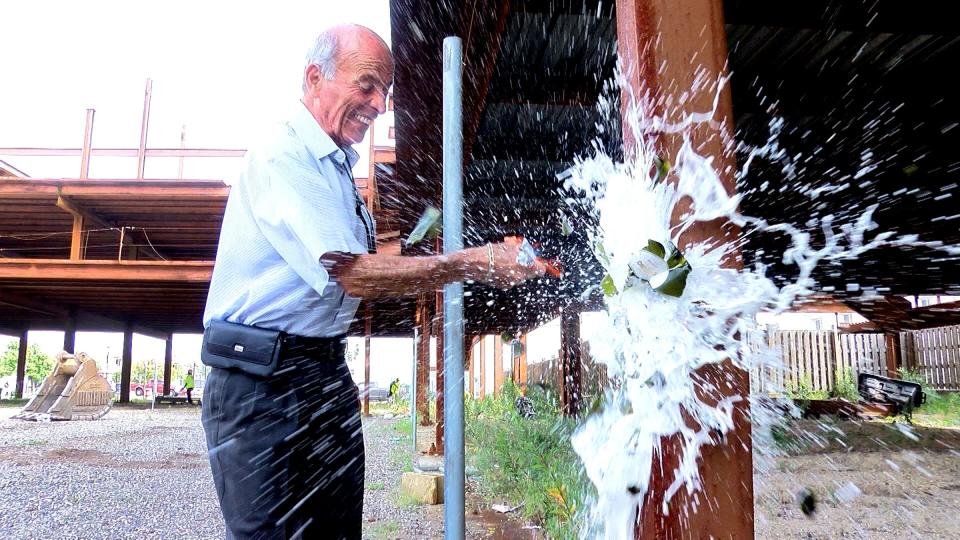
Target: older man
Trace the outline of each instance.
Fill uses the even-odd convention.
[[[205,314],[204,361],[213,367],[207,380],[203,405],[203,421],[214,479],[229,538],[360,538],[362,516],[364,452],[357,392],[344,359],[345,336],[361,299],[432,291],[447,282],[474,279],[503,287],[543,273],[542,265],[525,266],[518,263],[518,243],[509,242],[464,250],[448,256],[406,257],[375,254],[375,225],[356,191],[351,172],[358,154],[349,146],[361,142],[371,122],[386,110],[386,97],[393,78],[393,58],[386,44],[370,29],[351,25],[331,28],[320,35],[308,58],[303,77],[303,96],[288,119],[248,151],[245,166],[229,197]]]

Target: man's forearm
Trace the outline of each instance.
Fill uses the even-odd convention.
[[[397,297],[433,291],[450,282],[459,281],[476,277],[486,270],[486,264],[481,256],[483,248],[473,248],[447,255],[415,257],[373,254],[357,256],[336,266],[335,278],[349,295],[360,298]]]

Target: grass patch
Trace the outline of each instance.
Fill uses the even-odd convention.
[[[43,439],[31,439],[26,441],[22,444],[25,446],[41,446],[47,444],[47,441]]]
[[[23,407],[30,400],[26,399],[2,399],[0,402],[0,407],[19,408]]]
[[[396,521],[388,520],[386,521],[379,521],[366,525],[364,533],[364,537],[381,539],[396,538],[399,532],[399,525]]]
[[[404,508],[408,509],[418,507],[424,505],[420,501],[408,494],[401,491],[399,491],[394,498],[395,505],[399,508]]]
[[[385,483],[377,481],[379,482],[373,482],[365,484],[365,489],[369,491],[379,491],[385,489]]]
[[[515,402],[520,392],[509,382],[500,394],[477,400],[467,399],[465,403],[466,443],[470,461],[477,467],[482,479],[482,496],[493,502],[508,502],[513,505],[523,503],[521,510],[523,517],[542,526],[547,537],[557,539],[578,538],[581,526],[581,510],[592,488],[582,471],[579,461],[569,442],[577,420],[561,416],[556,399],[546,391],[531,389],[527,396],[533,401],[536,415],[526,419],[516,411]]]

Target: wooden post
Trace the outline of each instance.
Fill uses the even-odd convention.
[[[75,353],[76,321],[76,317],[72,311],[65,322],[64,336],[63,341],[63,350],[70,353]]]
[[[365,390],[363,404],[363,412],[364,416],[370,416],[369,408],[370,406],[370,397],[369,399],[371,368],[370,370],[371,350],[372,318],[372,309],[369,301],[366,300],[364,310],[364,372]]]
[[[619,55],[625,65],[628,90],[622,93],[624,112],[631,102],[631,95],[650,98],[654,113],[675,122],[688,113],[710,111],[717,92],[717,80],[725,74],[727,55],[722,0],[617,0],[617,26]],[[668,509],[663,504],[682,450],[682,443],[677,435],[662,440],[662,453],[653,463],[650,487],[638,517],[637,538],[703,538],[707,537],[752,538],[754,534],[751,430],[749,420],[749,374],[728,362],[707,366],[697,371],[698,393],[704,401],[713,402],[733,395],[740,398],[734,410],[734,428],[717,445],[703,447],[699,462],[703,490],[690,496],[682,488],[670,501]],[[696,152],[713,157],[715,166],[730,193],[734,191],[736,166],[732,146],[732,102],[728,84],[720,94],[713,122],[699,125],[689,133]],[[708,241],[730,242],[738,237],[739,231],[725,220],[693,224],[679,240],[681,251],[693,242]],[[624,124],[625,156],[635,155],[637,141],[653,137],[663,155],[673,158],[682,141],[679,134],[636,133],[625,119]],[[676,206],[672,218],[674,225],[689,209],[689,199]],[[728,267],[740,267],[734,252],[723,263]],[[711,83],[701,88],[693,88],[697,79]]]
[[[571,305],[564,309],[561,314],[560,338],[561,342],[560,354],[561,386],[561,404],[563,415],[572,416],[578,414],[582,393],[582,367],[580,333],[580,314],[578,309]]]
[[[416,350],[417,354],[416,381],[416,406],[420,425],[431,425],[428,395],[429,385],[429,367],[431,324],[430,307],[427,294],[420,294],[417,301],[417,314],[416,318],[419,330],[419,339]]]
[[[172,366],[173,333],[168,333],[165,339],[164,361],[163,378],[163,394],[168,396],[171,390]]]
[[[502,388],[504,380],[503,359],[503,342],[502,338],[499,334],[494,337],[494,387],[493,391],[496,395]]]
[[[24,329],[20,334],[18,356],[16,370],[16,385],[14,389],[15,397],[21,400],[24,394],[25,376],[25,369],[27,357],[28,341],[28,330]]]
[[[132,362],[132,350],[133,334],[132,327],[128,326],[124,333],[121,366],[120,397],[119,403],[128,403],[130,400],[130,385]]]

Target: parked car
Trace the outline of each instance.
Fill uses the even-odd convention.
[[[376,382],[371,382],[369,389],[369,397],[370,401],[387,401],[389,398],[389,388],[380,386]],[[364,383],[358,383],[358,387],[360,394],[360,399],[363,400],[366,391]]]
[[[164,385],[162,381],[155,381],[151,380],[144,383],[130,383],[130,394],[138,397],[151,396],[156,395],[156,391],[159,390],[161,395],[168,395],[177,396],[177,388],[172,385],[170,392],[165,394],[164,391]]]

